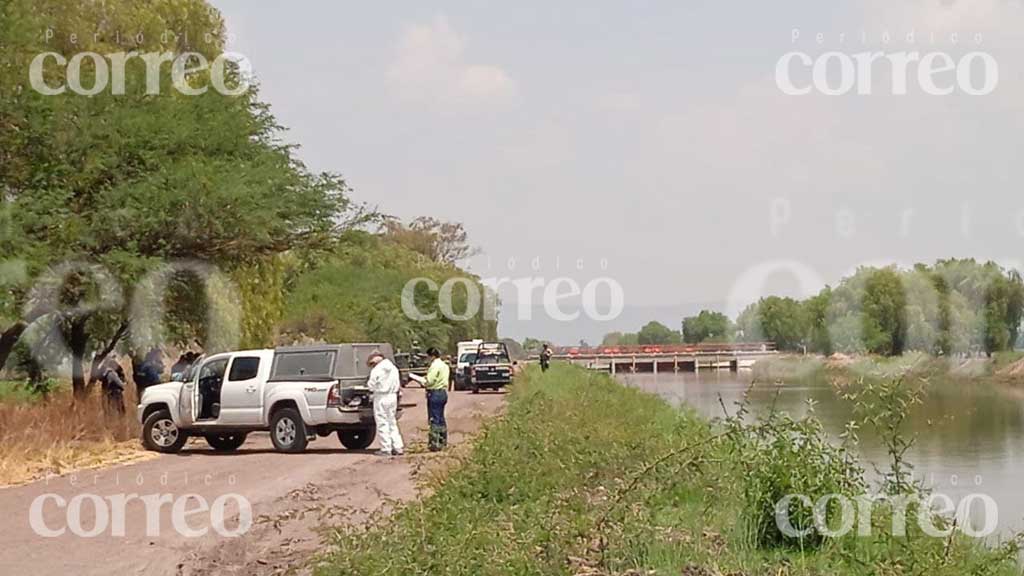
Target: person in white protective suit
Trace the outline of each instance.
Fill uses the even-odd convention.
[[[400,386],[400,373],[397,367],[380,353],[375,351],[367,360],[367,364],[371,369],[367,385],[373,396],[373,405],[378,439],[380,444],[380,449],[376,454],[380,456],[401,456],[404,452],[404,443],[397,423],[398,394]]]

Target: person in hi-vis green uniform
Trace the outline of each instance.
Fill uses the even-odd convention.
[[[450,367],[442,358],[438,348],[431,347],[427,352],[428,356],[432,359],[428,371],[425,382],[429,428],[428,446],[431,451],[439,451],[447,446],[448,436],[445,412],[448,396],[447,390],[450,376]]]

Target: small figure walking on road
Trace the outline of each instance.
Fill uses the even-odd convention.
[[[429,450],[435,452],[444,449],[448,442],[448,434],[445,413],[445,409],[448,399],[448,387],[450,379],[450,367],[441,357],[439,350],[432,346],[427,352],[431,360],[425,383],[429,426],[428,443]]]
[[[373,408],[380,448],[376,455],[381,456],[400,456],[404,454],[404,443],[397,423],[398,394],[400,387],[400,371],[391,360],[387,359],[379,351],[374,351],[367,360],[367,364],[371,369],[367,385],[373,396]]]
[[[545,343],[542,350],[540,354],[540,363],[542,372],[546,372],[549,368],[551,357],[553,356],[553,352],[549,344]]]

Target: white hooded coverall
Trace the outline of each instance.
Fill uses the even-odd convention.
[[[371,371],[367,385],[373,396],[373,406],[378,438],[381,450],[385,452],[404,451],[404,443],[398,427],[397,419],[398,393],[400,386],[400,378],[399,369],[388,359],[384,357]]]

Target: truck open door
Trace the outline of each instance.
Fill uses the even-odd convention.
[[[178,404],[179,412],[179,416],[182,426],[190,426],[196,421],[196,407],[198,404],[198,392],[195,380],[184,383],[181,389]]]
[[[192,425],[198,418],[199,401],[198,378],[200,372],[200,368],[205,361],[205,357],[202,356],[196,359],[191,369],[187,374],[187,380],[183,382],[178,401],[178,409],[182,427],[187,427]]]

